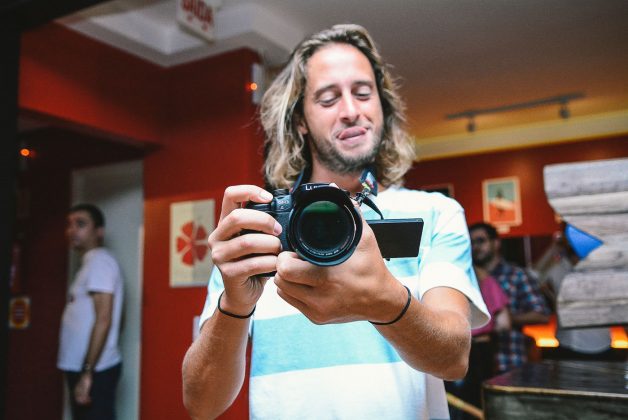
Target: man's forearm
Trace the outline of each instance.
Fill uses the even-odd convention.
[[[91,372],[97,363],[107,340],[112,321],[113,303],[113,295],[108,293],[101,293],[100,292],[90,294],[93,300],[95,315],[95,321],[90,336],[88,350],[84,360],[83,370]]]
[[[87,353],[84,362],[84,369],[87,365],[91,370],[96,366],[106,342],[111,325],[111,321],[110,317],[105,319],[97,319],[92,329]]]
[[[246,363],[246,349],[248,337],[249,320],[231,318],[217,311],[203,326],[199,336],[188,350],[185,356],[182,369],[183,381],[183,397],[184,403],[191,417],[195,419],[215,418],[227,409],[233,402],[241,389],[245,375]]]
[[[465,374],[468,366],[468,356],[470,348],[470,328],[468,319],[457,311],[445,308],[439,309],[421,302],[413,298],[410,307],[404,317],[394,324],[387,326],[377,326],[378,331],[393,345],[404,361],[414,368],[441,378],[450,380],[462,378]],[[462,305],[468,305],[465,297],[460,294]],[[450,293],[441,291],[429,291],[428,293]],[[442,300],[442,296],[438,296],[437,300]]]

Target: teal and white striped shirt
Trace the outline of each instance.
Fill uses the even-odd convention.
[[[401,360],[395,349],[366,321],[342,324],[316,325],[277,295],[274,283],[268,280],[251,324],[252,349],[249,394],[251,419],[444,419],[449,417],[443,382],[427,374],[414,370]],[[472,307],[472,328],[483,326],[488,320],[488,312],[482,299],[472,266],[468,233],[463,210],[457,202],[440,194],[391,187],[372,198],[386,218],[422,218],[425,223],[418,257],[386,260],[387,267],[400,282],[409,287],[413,295],[420,299],[427,290],[436,287],[447,287],[457,289],[468,297]],[[215,268],[209,281],[207,298],[200,325],[214,313],[218,297],[224,288],[219,271]],[[379,218],[370,208],[362,206],[365,219]]]

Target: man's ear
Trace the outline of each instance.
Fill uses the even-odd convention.
[[[309,130],[306,123],[304,118],[302,117],[298,117],[296,121],[296,123],[299,133],[304,136],[308,134]]]
[[[102,242],[104,239],[104,227],[101,226],[101,227],[96,228],[96,234],[98,239]]]

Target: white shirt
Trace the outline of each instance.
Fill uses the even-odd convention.
[[[417,371],[404,362],[394,348],[370,323],[363,321],[339,324],[315,325],[296,309],[278,296],[275,284],[270,280],[266,284],[251,323],[252,346],[249,391],[250,419],[375,420],[444,419],[449,417],[443,381],[425,373]],[[429,193],[391,187],[373,199],[386,218],[422,217],[425,223],[418,256],[414,258],[397,258],[385,262],[391,273],[419,299],[433,287],[448,287],[461,291],[470,301],[473,328],[484,325],[489,319],[472,267],[469,239],[463,211],[458,203],[437,193]],[[224,287],[219,270],[215,268],[209,282],[207,299],[200,325],[216,311],[217,300]],[[374,211],[363,206],[365,219],[378,218]]]
[[[106,342],[98,361],[94,367],[94,371],[101,371],[111,367],[121,362],[121,354],[118,346],[118,342],[123,298],[123,281],[118,263],[109,251],[104,248],[96,248],[89,251],[83,256],[82,265],[75,277],[62,318],[60,336],[60,343],[57,366],[60,370],[71,371],[81,371],[88,350],[90,338],[96,315],[91,292],[114,294],[113,303],[112,321]]]

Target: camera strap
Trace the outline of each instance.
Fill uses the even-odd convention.
[[[311,176],[311,169],[310,165],[306,165],[304,169],[301,171],[291,189],[291,193],[292,193],[298,189],[300,185],[301,185],[308,182]]]
[[[363,203],[365,204],[373,210],[380,216],[383,221],[384,218],[383,214],[376,205],[368,196],[372,194],[373,196],[377,196],[378,189],[377,182],[376,178],[374,174],[374,168],[369,166],[363,172],[360,178],[360,182],[363,188],[361,192],[357,193],[354,198],[360,205]]]
[[[361,204],[363,203],[365,204],[373,210],[380,216],[383,221],[384,217],[382,213],[378,208],[374,202],[367,196],[364,196],[361,201],[357,200],[357,196],[356,199],[360,205]]]

